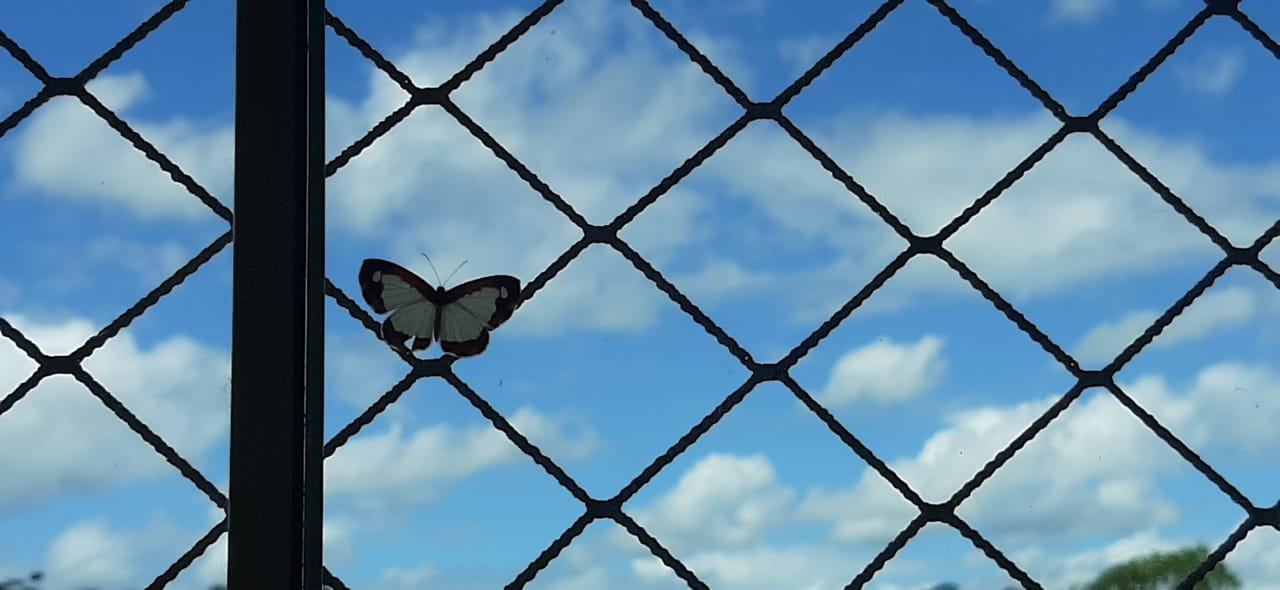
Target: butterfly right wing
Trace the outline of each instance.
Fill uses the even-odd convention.
[[[511,317],[520,295],[520,283],[517,278],[505,275],[494,275],[473,280],[449,290],[438,299],[437,303],[441,305],[438,333],[442,349],[447,353],[457,356],[473,356],[484,351],[489,341],[489,332]]]
[[[364,299],[376,313],[391,313],[382,323],[381,330],[383,339],[395,348],[405,349],[408,338],[413,337],[412,350],[422,350],[430,346],[436,331],[437,306],[428,295],[434,292],[433,288],[414,273],[394,263],[379,259],[365,259],[359,273],[359,281]]]

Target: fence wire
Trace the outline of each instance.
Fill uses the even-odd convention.
[[[227,247],[232,242],[231,221],[233,212],[179,166],[87,89],[86,85],[185,7],[188,0],[171,0],[73,77],[55,77],[21,45],[0,29],[0,46],[42,84],[41,89],[0,122],[0,138],[4,137],[30,117],[34,111],[58,96],[73,97],[94,113],[131,145],[226,224],[227,229],[177,270],[69,354],[50,355],[4,318],[0,316],[0,335],[12,342],[38,365],[34,372],[0,400],[0,418],[46,378],[61,374],[69,375],[83,386],[131,430],[225,513],[228,498],[203,474],[146,424],[83,367],[84,361]],[[228,524],[224,516],[147,585],[148,589],[163,588],[175,579],[225,533]]]
[[[421,359],[400,353],[410,368],[404,377],[324,446],[328,457],[422,379],[435,378],[446,382],[581,503],[585,510],[506,586],[522,589],[596,519],[610,519],[624,528],[694,590],[709,586],[623,509],[625,503],[763,383],[778,381],[919,512],[845,587],[861,588],[925,526],[933,521],[954,528],[1026,589],[1043,587],[999,548],[956,514],[957,507],[1089,388],[1103,387],[1154,433],[1249,515],[1178,588],[1190,588],[1207,575],[1252,529],[1266,525],[1280,530],[1280,504],[1258,507],[1122,389],[1114,376],[1220,277],[1235,265],[1251,268],[1280,290],[1280,275],[1258,256],[1280,233],[1279,219],[1246,247],[1236,247],[1098,125],[1210,19],[1231,20],[1279,60],[1280,45],[1239,8],[1239,0],[1211,0],[1098,107],[1086,115],[1073,115],[945,0],[925,0],[1059,121],[1062,126],[932,237],[917,235],[786,116],[784,108],[906,1],[887,0],[772,100],[757,103],[646,0],[630,0],[630,4],[741,107],[742,114],[608,224],[594,225],[454,102],[450,95],[564,2],[547,0],[439,86],[421,87],[336,15],[327,13],[327,26],[409,94],[409,98],[327,164],[325,174],[330,177],[420,107],[440,107],[581,231],[583,235],[523,288],[522,301],[531,299],[589,246],[600,242],[616,250],[749,370],[748,379],[609,499],[594,498],[453,371],[451,359]],[[915,256],[937,257],[1073,375],[1077,382],[943,503],[929,503],[792,377],[791,369]],[[820,326],[775,362],[760,362],[617,234],[742,131],[757,119],[775,123],[859,201],[909,244]],[[945,241],[1010,188],[1068,136],[1077,133],[1092,136],[1175,211],[1223,252],[1223,258],[1102,370],[1087,370],[946,247]],[[225,510],[228,500],[216,487],[85,370],[82,362],[230,244],[229,229],[69,355],[50,355],[4,318],[0,318],[0,333],[38,364],[35,372],[0,400],[0,417],[49,375],[70,374],[217,506]],[[230,224],[232,212],[88,90],[85,85],[184,7],[187,0],[172,0],[72,78],[53,77],[25,49],[0,29],[0,45],[44,86],[0,123],[0,139],[55,96],[75,97],[214,214]],[[225,518],[210,529],[147,586],[163,589],[226,532]],[[329,280],[325,292],[377,338],[378,322]],[[326,569],[325,584],[339,590],[349,587]]]
[[[531,299],[587,247],[600,242],[616,250],[751,372],[745,382],[611,498],[592,499],[574,479],[511,426],[509,422],[451,370],[450,361],[404,358],[412,367],[405,377],[328,443],[328,455],[372,421],[414,383],[426,377],[442,378],[584,505],[584,512],[521,571],[507,588],[523,588],[596,519],[611,519],[629,532],[693,589],[709,588],[706,583],[622,509],[624,504],[762,383],[779,381],[872,469],[878,473],[920,511],[845,587],[861,588],[929,522],[951,526],[1025,588],[1043,587],[1001,550],[956,514],[957,507],[1089,388],[1102,387],[1249,515],[1179,587],[1188,589],[1210,572],[1251,529],[1261,526],[1280,527],[1280,506],[1258,507],[1135,401],[1115,381],[1115,375],[1232,266],[1248,266],[1280,289],[1280,275],[1259,259],[1260,252],[1280,233],[1280,219],[1245,249],[1235,246],[1104,131],[1098,125],[1211,18],[1233,20],[1277,59],[1280,47],[1232,1],[1211,0],[1133,74],[1089,114],[1075,116],[945,0],[926,1],[1059,121],[1062,126],[933,236],[918,236],[786,116],[783,108],[906,1],[886,1],[776,97],[763,103],[755,101],[646,0],[630,0],[630,4],[725,92],[742,109],[740,116],[609,223],[594,226],[454,102],[449,95],[562,4],[562,0],[547,0],[438,87],[421,87],[332,12],[326,21],[337,34],[410,95],[408,99],[341,152],[326,167],[331,176],[420,107],[439,106],[583,232],[581,237],[524,287],[521,300]],[[1076,383],[943,503],[929,503],[792,378],[789,370],[910,261],[924,254],[940,259],[1076,378]],[[771,120],[909,245],[819,327],[776,362],[760,362],[617,234],[750,124],[758,120]],[[1087,370],[945,246],[947,240],[1018,181],[1071,134],[1089,134],[1223,252],[1223,258],[1102,370]],[[331,283],[328,293],[376,337],[377,322]]]

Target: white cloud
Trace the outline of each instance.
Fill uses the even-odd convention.
[[[1086,394],[963,503],[958,512],[973,525],[1008,542],[1029,543],[1076,539],[1095,534],[1124,534],[1177,522],[1180,510],[1156,485],[1159,478],[1188,467],[1180,458],[1108,394]],[[1147,376],[1121,386],[1192,447],[1222,446],[1231,452],[1259,458],[1280,450],[1280,439],[1273,426],[1280,421],[1280,407],[1273,403],[1280,377],[1267,367],[1225,363],[1206,367],[1186,392],[1174,392],[1159,377]],[[1012,406],[976,408],[951,415],[948,426],[931,436],[915,456],[890,461],[890,466],[928,500],[942,501],[1035,419],[1053,401],[1053,397]],[[844,490],[809,489],[799,511],[806,519],[833,521],[835,538],[853,541],[873,539],[896,531],[916,511],[870,470],[856,486]]]
[[[1111,3],[1106,0],[1053,0],[1052,7],[1051,19],[1057,22],[1081,24],[1094,22],[1101,18],[1111,7]]]
[[[630,10],[599,1],[568,4],[550,17],[562,35],[529,34],[457,92],[456,101],[588,217],[602,222],[631,202],[717,131],[735,111],[721,91]],[[439,109],[421,109],[330,179],[332,228],[359,238],[382,240],[389,257],[407,263],[424,251],[451,264],[466,260],[477,275],[503,272],[530,279],[575,239],[579,232]],[[708,195],[748,197],[782,227],[840,253],[827,267],[787,273],[713,257],[685,274],[711,292],[720,278],[745,287],[728,296],[777,298],[790,312],[820,314],[848,297],[842,281],[877,270],[885,254],[904,246],[782,134],[760,138],[752,126],[696,174],[711,178],[705,194],[687,189],[668,195],[625,233],[660,268],[707,241],[715,242],[723,210]],[[1029,198],[1002,198],[949,244],[984,274],[1014,285],[1016,295],[1041,295],[1109,276],[1159,268],[1205,244],[1163,216],[1143,232],[1132,232],[1125,222],[1165,206],[1100,148],[1090,151],[1059,149],[1014,189]],[[989,118],[883,115],[838,117],[804,126],[856,176],[918,230],[940,226],[1052,131],[1049,115]],[[626,262],[612,255],[577,262],[521,313],[509,330],[545,334],[580,328],[632,331],[652,324],[666,301],[656,290],[615,287],[635,274]],[[1180,194],[1239,194],[1242,200],[1206,204],[1215,225],[1229,232],[1247,231],[1269,217],[1261,204],[1276,197],[1280,165],[1226,166],[1209,161],[1192,146],[1135,130],[1123,143],[1150,146],[1154,164]],[[104,189],[154,215],[178,201],[201,208],[185,195],[170,200],[171,182],[138,155],[136,166],[109,161],[101,167],[122,178],[103,186],[63,186],[86,175],[65,173],[85,159],[29,140],[31,162],[58,161],[57,166],[26,166],[30,182],[49,183],[50,191],[99,198]],[[511,23],[504,15],[425,27],[412,48],[393,58],[421,83],[439,82],[476,52],[474,39],[495,39]],[[354,101],[330,97],[331,141],[340,147],[403,103],[406,95],[379,72],[370,71],[366,96]],[[190,124],[172,121],[143,130],[213,178],[230,177],[221,166],[228,129],[201,133]],[[145,83],[135,75],[103,79],[95,90],[123,110],[145,97]],[[1059,2],[1054,10],[1078,18],[1104,10],[1099,2]],[[36,115],[69,111],[91,117],[80,105],[58,102]],[[91,133],[121,144],[101,123],[88,122]],[[811,289],[786,288],[801,273]],[[1125,127],[1123,121],[1108,117],[1107,129]],[[1094,171],[1082,185],[1081,168]],[[77,145],[107,146],[79,138]]]
[[[1163,332],[1161,339],[1165,340],[1165,345],[1193,340],[1220,330],[1244,325],[1259,311],[1256,294],[1246,288],[1233,287],[1222,289],[1211,289],[1199,298]]]
[[[773,278],[767,273],[758,272],[745,268],[736,261],[717,257],[710,260],[698,270],[687,274],[673,274],[668,276],[682,292],[691,297],[701,304],[713,303],[726,297],[747,290],[767,287],[773,283]]]
[[[90,519],[76,522],[60,532],[47,546],[42,570],[45,574],[42,588],[59,589],[134,587],[157,573],[176,557],[176,553],[193,541],[192,531],[186,531],[165,519],[154,519],[149,522],[126,528],[110,523],[105,519]],[[202,572],[196,570],[193,577],[185,575],[173,585],[184,590],[205,590],[208,586],[193,578],[203,578]]]
[[[1160,313],[1153,310],[1141,310],[1128,313],[1117,321],[1101,323],[1090,330],[1074,348],[1074,355],[1077,360],[1086,363],[1094,363],[1107,362],[1111,360],[1159,317]]]
[[[1106,392],[1094,391],[1082,397],[960,506],[959,514],[1051,588],[1089,579],[1108,566],[1151,551],[1189,546],[1202,539],[1167,536],[1173,525],[1185,525],[1180,504],[1166,494],[1160,481],[1188,469],[1187,464]],[[711,586],[746,590],[781,587],[828,588],[845,584],[862,564],[918,512],[869,468],[855,486],[839,489],[811,487],[798,492],[780,479],[767,456],[712,453],[694,464],[665,492],[627,511]],[[1268,367],[1225,363],[1205,367],[1194,382],[1179,392],[1154,375],[1120,385],[1197,450],[1224,445],[1232,454],[1242,451],[1260,459],[1280,452],[1280,439],[1270,426],[1280,421],[1276,372]],[[958,412],[914,454],[891,460],[889,465],[928,500],[941,502],[1044,411],[1053,397],[1007,406],[989,406]],[[588,580],[600,587],[682,588],[667,568],[634,543],[626,533],[615,527],[608,543],[582,541],[584,554],[565,554],[568,572],[554,571],[549,583]],[[1232,566],[1249,580],[1270,580],[1264,541],[1238,550]],[[876,578],[877,587],[917,588],[898,579],[911,579],[920,572],[895,559],[899,570]],[[807,524],[828,527],[829,542],[796,539],[793,526]],[[633,577],[620,579],[606,564],[625,559]],[[977,566],[991,566],[983,557],[968,556],[977,561]],[[1111,539],[1099,546],[1098,537]]]
[[[121,207],[144,219],[212,219],[212,214],[207,208],[75,98],[56,97],[36,111],[18,130],[14,153],[13,185],[20,191],[37,190],[52,196],[79,202]],[[130,116],[129,111],[145,98],[147,91],[146,79],[139,73],[119,75],[104,74],[89,83],[88,89],[124,118],[139,132],[215,195],[226,195],[231,187],[234,137],[231,125],[215,127],[177,118],[158,123]]]
[[[47,576],[45,582],[50,586],[67,588],[117,586],[133,581],[137,567],[136,556],[126,535],[111,529],[102,521],[83,521],[62,532],[51,544],[47,553]]]
[[[482,470],[523,459],[524,455],[501,433],[487,423],[461,428],[446,424],[437,424],[406,433],[403,424],[393,423],[385,432],[360,434],[346,443],[326,462],[325,475],[326,494],[347,501],[362,509],[377,512],[391,511],[437,498],[452,484]],[[544,416],[529,408],[521,408],[508,418],[516,428],[556,457],[579,458],[589,455],[595,448],[597,436],[590,427]]]
[[[1243,325],[1253,318],[1259,310],[1255,293],[1241,286],[1209,290],[1184,311],[1166,330],[1151,343],[1150,347],[1166,347],[1204,337],[1219,331]],[[1117,321],[1099,324],[1086,333],[1074,350],[1077,359],[1084,362],[1107,362],[1111,360],[1156,320],[1163,311],[1147,309],[1129,312]]]
[[[587,249],[563,272],[554,279],[530,301],[523,305],[509,323],[503,326],[503,330],[535,336],[546,336],[577,329],[620,331],[637,331],[652,325],[659,315],[666,296],[630,265],[628,261],[605,246],[597,245]]]
[[[1039,581],[1047,587],[1070,587],[1090,581],[1100,572],[1110,566],[1157,551],[1175,550],[1184,547],[1188,543],[1176,543],[1161,537],[1155,530],[1145,529],[1121,537],[1103,546],[1066,555],[1046,551],[1040,546],[1011,548],[1010,558],[1024,567]]]
[[[1243,51],[1220,49],[1202,52],[1198,55],[1186,57],[1175,61],[1174,72],[1179,82],[1192,91],[1213,95],[1223,95],[1231,90],[1244,72],[1245,61]]]
[[[543,451],[560,460],[579,461],[590,457],[599,447],[599,436],[590,423],[581,417],[568,414],[560,414],[553,417],[542,414],[530,408],[521,408],[509,416],[509,420],[516,429],[527,437]]]
[[[1206,543],[1212,550],[1227,532],[1200,539],[1180,535],[1175,538],[1163,536],[1156,530],[1147,529],[1136,531],[1101,546],[1064,555],[1035,546],[1025,547],[1011,551],[1010,557],[1031,572],[1035,578],[1049,588],[1064,588],[1087,582],[1108,567],[1155,552],[1175,551]],[[1280,584],[1280,546],[1275,545],[1276,533],[1264,527],[1251,532],[1224,560],[1226,566],[1239,576],[1245,589],[1279,590]]]
[[[93,490],[128,481],[153,478],[177,473],[132,431],[109,412],[88,390],[67,376],[58,375],[46,379],[0,418],[0,465],[5,473],[21,473],[23,477],[7,477],[0,481],[0,510],[10,510],[60,494]],[[140,346],[129,332],[118,335],[85,362],[85,368],[130,409],[174,447],[181,455],[199,465],[217,440],[224,440],[228,427],[228,399],[224,386],[229,374],[226,352],[207,347],[185,336],[175,336],[148,347]],[[78,318],[59,322],[35,322],[15,313],[4,316],[51,355],[69,352],[96,331],[90,322]],[[14,348],[0,348],[0,382],[18,381],[28,376],[31,363]]]
[[[638,582],[640,586],[649,590],[687,588],[670,570],[660,565],[657,571],[640,571],[635,569],[634,560],[645,561],[641,556],[651,556],[648,550],[621,527],[608,520],[594,522],[549,565],[547,569],[540,573],[535,583],[557,590],[592,590],[598,588],[625,588]],[[619,574],[628,569],[635,570],[635,574],[618,579]]]
[[[1155,488],[1155,477],[1179,465],[1169,451],[1117,402],[1096,394],[1078,402],[980,488],[959,510],[961,515],[986,533],[1023,542],[1046,541],[1046,530],[1056,539],[1070,539],[1092,534],[1116,533],[1168,523],[1177,518],[1177,508]],[[916,456],[890,461],[890,466],[928,500],[941,502],[1045,410],[1051,398],[1004,408],[987,407],[961,412],[950,417],[949,426],[930,437]],[[916,512],[879,476],[869,470],[855,487],[843,490],[810,489],[801,510],[808,518],[833,520],[835,538],[853,541],[881,538],[896,531]]]
[[[1187,257],[1207,258],[1212,247],[1097,143],[1081,136],[1072,136],[1024,178],[947,242],[948,247],[1002,292],[1017,297],[1048,294],[1123,274],[1140,276],[1176,264],[1184,264]],[[1141,226],[1135,231],[1134,220],[1141,220]],[[1081,175],[1079,170],[1091,170],[1090,175]]]
[[[853,404],[860,399],[869,399],[883,403],[907,400],[926,393],[940,381],[946,369],[946,363],[942,356],[943,340],[937,336],[927,335],[912,344],[900,344],[884,338],[844,354],[836,363],[821,397],[824,402],[837,406]]]
[[[1097,142],[1079,135],[1068,138],[1006,193],[946,242],[948,248],[1007,296],[1017,299],[1044,297],[1122,277],[1146,275],[1201,258],[1208,264],[1220,253]],[[701,264],[722,266],[726,258],[749,270],[759,286],[726,293],[728,297],[757,299],[791,312],[804,309],[821,316],[845,302],[852,290],[850,277],[870,277],[906,244],[816,165],[790,138],[766,125],[751,125],[689,178],[693,186],[731,201],[721,206],[691,209],[695,226],[704,230],[690,238],[692,246],[715,253]],[[975,117],[855,113],[802,124],[819,143],[894,213],[918,233],[926,235],[942,227],[1052,133],[1056,125],[1049,115]],[[1214,162],[1195,143],[1170,140],[1108,117],[1106,128],[1221,230],[1238,242],[1251,242],[1280,204],[1280,162],[1248,164]],[[786,236],[782,244],[830,254],[798,271],[794,256],[766,264],[744,264],[745,251],[759,244],[754,235]],[[952,272],[937,265],[933,273],[909,276],[907,295],[968,290],[961,282],[938,277]],[[735,216],[757,211],[765,220],[743,228],[734,227]],[[1211,197],[1220,194],[1240,195],[1232,201]],[[658,227],[641,217],[635,225]]]
[[[515,458],[516,449],[501,434],[486,425],[462,429],[445,424],[420,429],[405,436],[403,425],[393,424],[387,431],[375,434],[365,433],[350,440],[326,461],[325,486],[327,495],[351,498],[356,504],[372,508],[381,507],[390,501],[401,505],[421,502],[440,494],[439,487]],[[447,455],[450,461],[439,461]]]
[[[596,590],[602,588],[618,588],[617,582],[612,580],[603,567],[597,566],[587,566],[586,568],[573,572],[561,577],[556,578],[545,586],[552,590]]]
[[[540,29],[556,28],[561,34],[529,34],[457,92],[457,103],[594,223],[606,221],[637,199],[713,134],[713,106],[730,101],[688,60],[651,40],[661,36],[628,8],[601,2],[578,2],[559,8]],[[469,259],[468,271],[478,275],[508,272],[529,281],[575,240],[581,233],[446,114],[437,109],[422,109],[330,178],[328,193],[332,226],[351,235],[385,241],[391,257],[409,265],[423,251],[448,265]],[[542,334],[576,328],[628,330],[649,325],[666,298],[655,289],[620,287],[637,275],[628,262],[612,253],[598,256],[590,251],[517,315],[510,328]],[[468,19],[443,27],[427,27],[414,48],[392,59],[420,83],[439,82],[475,52],[473,38],[497,38],[509,25],[501,17]],[[367,99],[354,104],[330,97],[334,124],[339,129],[366,129],[405,100],[402,92],[380,80],[382,73],[373,73]],[[675,205],[645,215],[660,219],[645,255],[658,262],[695,231],[687,208],[699,206],[697,198],[672,195]]]
[[[708,192],[728,201],[726,206],[694,210],[709,218],[700,220],[699,227],[721,225],[738,211],[761,211],[776,225],[775,231],[846,247],[862,245],[849,227],[871,221],[871,213],[830,176],[818,163],[781,129],[766,123],[751,124],[710,159],[691,178]],[[821,145],[846,153],[846,146],[852,147],[844,137],[850,130],[834,128],[833,121],[823,120],[828,125],[810,125]],[[858,128],[860,146],[869,141],[891,139],[879,136],[868,137],[866,128]],[[761,233],[758,226],[748,239],[759,241]],[[720,237],[709,232],[704,238]]]
[[[168,241],[161,243],[150,243],[113,236],[103,236],[90,243],[85,253],[86,261],[96,265],[110,264],[118,266],[136,275],[141,282],[149,286],[157,284],[189,260],[193,253],[176,241]]]
[[[850,549],[803,541],[782,546],[771,544],[769,534],[796,521],[796,492],[779,480],[771,461],[763,455],[740,455],[713,453],[701,459],[683,473],[672,488],[647,505],[629,510],[639,523],[712,587],[748,590],[783,587],[817,589],[843,586],[856,572],[856,560],[870,559],[872,548]],[[637,549],[628,534],[617,528],[611,545],[618,549],[628,549],[630,573],[647,588],[681,588],[685,585],[663,564],[646,551]],[[602,555],[576,566],[585,572],[587,565],[602,563]],[[603,580],[604,571],[595,571],[593,580]]]
[[[357,559],[355,536],[365,522],[360,519],[340,514],[335,514],[330,510],[331,514],[324,519],[322,527],[322,539],[325,558],[326,562],[336,567],[340,567],[355,563]]]
[[[832,526],[831,537],[836,540],[862,542],[872,542],[885,539],[899,531],[918,512],[895,491],[869,482],[870,478],[877,477],[867,472],[860,484],[854,488],[832,490],[819,486],[808,490],[797,510],[799,518]]]
[[[119,73],[99,76],[95,78],[87,85],[87,89],[96,96],[107,106],[114,111],[123,111],[147,99],[150,93],[149,85],[143,75],[139,71],[126,74]]]
[[[791,547],[758,546],[731,550],[696,551],[683,560],[700,578],[712,587],[739,590],[760,590],[782,588],[793,588],[799,590],[823,590],[843,587],[857,572],[856,559],[850,559],[850,554],[828,546],[802,545]],[[656,581],[672,574],[657,558],[633,559],[632,568],[636,575]]]
[[[1178,432],[1187,436],[1194,445],[1222,445],[1237,452],[1256,457],[1264,457],[1280,451],[1280,435],[1274,426],[1280,423],[1280,406],[1275,400],[1280,399],[1280,372],[1269,366],[1227,362],[1213,365],[1200,371],[1193,385],[1182,395],[1166,392],[1163,380],[1153,379],[1140,380],[1133,388],[1131,395],[1146,406],[1156,408],[1161,419]]]
[[[404,590],[428,588],[434,585],[434,581],[439,575],[437,568],[428,564],[410,569],[392,567],[380,574],[373,587],[379,590]]]
[[[1157,487],[1158,478],[1185,467],[1184,462],[1106,393],[1083,397],[961,506],[959,514],[1003,548],[1014,548],[1013,559],[1050,584],[1085,581],[1107,566],[1153,550],[1186,546],[1194,541],[1162,538],[1160,531],[1181,519],[1179,507]],[[917,511],[869,469],[859,484],[845,489],[809,488],[798,503],[793,490],[778,480],[767,457],[713,454],[695,464],[670,490],[650,504],[633,510],[639,520],[701,576],[718,587],[745,589],[779,587],[779,580],[821,588],[848,582],[848,551],[858,546],[871,551],[904,526]],[[1143,404],[1165,409],[1160,418],[1176,430],[1202,423],[1187,439],[1191,445],[1222,444],[1273,454],[1280,439],[1264,426],[1280,420],[1275,405],[1249,419],[1238,414],[1252,408],[1248,399],[1232,405],[1236,410],[1209,411],[1222,403],[1224,387],[1259,388],[1255,398],[1261,403],[1275,396],[1276,375],[1262,368],[1225,364],[1205,368],[1194,386],[1184,393],[1170,392],[1156,377],[1123,386]],[[915,456],[891,461],[891,466],[929,500],[941,501],[1017,434],[1053,400],[1047,399],[1005,407],[980,408],[952,415],[949,426],[932,436]],[[834,540],[854,543],[829,560],[832,544],[778,545],[773,535],[786,525],[805,522],[829,525]],[[650,556],[631,558],[632,573],[651,584],[669,578],[666,568]],[[1268,567],[1256,546],[1239,554],[1240,570],[1259,580]],[[1115,538],[1106,546],[1082,549],[1082,542],[1102,534]],[[1244,419],[1240,433],[1230,431],[1234,423]]]
[[[1103,124],[1104,129],[1217,229],[1237,245],[1248,245],[1280,215],[1280,158],[1251,164],[1234,161],[1214,161],[1196,141],[1164,137],[1137,127],[1122,119],[1108,117]],[[1163,223],[1157,225],[1145,224],[1139,237],[1160,243],[1152,236],[1161,236],[1166,241],[1179,243],[1163,233],[1175,229]],[[1123,200],[1134,199],[1133,204],[1156,197],[1153,193],[1114,186],[1112,192],[1127,193]],[[1116,214],[1125,215],[1141,214],[1127,203]],[[1117,227],[1124,227],[1128,221],[1140,217],[1118,217],[1113,220]],[[1196,231],[1193,235],[1198,241],[1206,240]],[[1233,195],[1231,199],[1220,198],[1225,194]]]
[[[227,577],[228,556],[227,535],[225,534],[208,548],[203,556],[194,564],[191,573],[199,590],[205,590],[214,585],[225,585]]]
[[[635,518],[653,534],[676,547],[702,550],[752,545],[760,541],[763,534],[778,523],[792,502],[794,492],[778,483],[776,473],[770,461],[762,455],[742,456],[714,453],[703,458],[682,475],[673,488],[650,506],[635,512]]]
[[[1225,563],[1237,573],[1243,582],[1242,586],[1251,590],[1280,590],[1280,534],[1274,530],[1264,527],[1253,530],[1226,558]]]
[[[1110,565],[1155,550],[1186,546],[1197,541],[1162,537],[1169,526],[1182,521],[1180,507],[1159,485],[1161,480],[1189,467],[1106,392],[1093,392],[1081,398],[962,504],[958,513],[1052,588],[1085,580]],[[744,589],[787,587],[837,588],[852,576],[850,552],[874,552],[918,512],[870,469],[855,486],[843,489],[807,488],[798,502],[796,491],[779,480],[768,457],[713,453],[690,467],[670,489],[646,504],[628,509],[644,526],[713,587]],[[1159,377],[1147,376],[1121,386],[1196,449],[1219,444],[1263,458],[1280,451],[1280,441],[1271,425],[1280,422],[1280,407],[1274,403],[1280,376],[1267,367],[1225,363],[1206,367],[1185,391],[1172,391]],[[1053,397],[1002,407],[984,407],[958,412],[913,455],[890,461],[890,466],[928,500],[941,502],[1052,403]],[[619,555],[630,561],[631,573],[648,587],[676,587],[668,570],[645,552],[625,551],[627,534],[617,530],[610,556],[597,551],[571,568],[597,583],[608,578],[604,569],[586,570]],[[1269,565],[1261,542],[1238,552],[1234,565],[1251,580],[1268,580]],[[808,523],[824,525],[837,545],[805,541],[780,544],[777,534],[787,526]],[[1114,539],[1100,547],[1092,542],[1099,536]]]
[[[1092,394],[1077,404],[1024,449],[959,510],[974,523],[984,522],[983,530],[1004,533],[1014,538],[1028,540],[1043,536],[1045,530],[1053,530],[1059,538],[1073,539],[1092,534],[1115,534],[1143,527],[1168,524],[1178,519],[1178,509],[1155,485],[1157,477],[1182,466],[1179,458],[1107,394]],[[915,463],[904,467],[913,481],[939,481],[934,485],[922,485],[932,497],[951,493],[959,482],[934,480],[923,469],[956,465],[954,475],[967,478],[1024,428],[1049,404],[1046,400],[1019,405],[1010,412],[990,409],[959,415],[961,430],[932,437]],[[961,458],[947,451],[958,443],[945,437],[981,436],[983,451]]]
[[[836,42],[827,36],[819,35],[810,35],[803,37],[782,39],[778,41],[777,49],[780,56],[791,65],[797,75],[811,67],[828,51],[834,47]]]

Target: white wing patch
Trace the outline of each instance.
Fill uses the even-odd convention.
[[[434,336],[436,306],[425,298],[420,292],[398,276],[390,273],[376,273],[373,279],[382,283],[381,297],[385,307],[392,311],[389,317],[392,326],[403,334],[431,340]]]
[[[448,304],[443,307],[440,330],[440,340],[453,342],[468,341],[478,338],[483,331],[492,327],[487,324],[497,311],[497,301],[505,295],[505,289],[490,287],[484,287],[471,292]]]
[[[425,298],[419,297],[418,301],[405,305],[394,310],[389,317],[392,326],[398,331],[403,334],[425,339],[430,339],[434,337],[436,306]]]
[[[424,296],[416,289],[400,277],[394,274],[378,272],[374,274],[373,280],[382,284],[381,297],[384,306],[390,310],[395,310],[420,301],[426,301]]]

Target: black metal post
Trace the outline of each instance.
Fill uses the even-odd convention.
[[[307,221],[306,375],[304,423],[303,589],[308,590],[321,590],[323,578],[323,515],[324,409],[325,257],[326,220],[325,215],[325,99],[326,79],[325,28],[326,0],[307,0],[307,93],[308,111],[307,164],[308,196]]]
[[[228,584],[231,590],[320,588],[321,562],[323,395],[323,12],[323,0],[242,0],[237,3],[235,189],[231,432]]]

